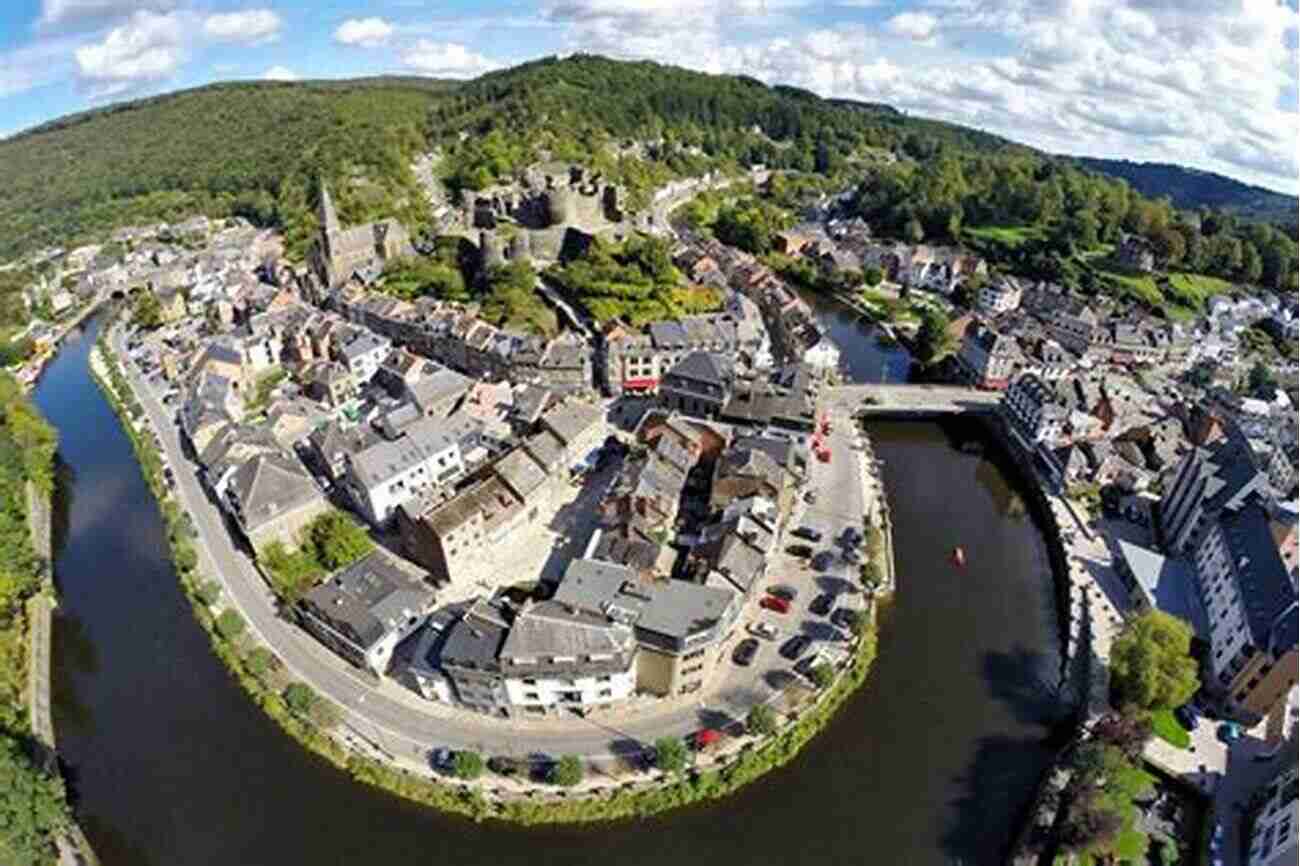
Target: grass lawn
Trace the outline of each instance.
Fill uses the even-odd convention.
[[[976,228],[965,228],[963,232],[969,240],[997,242],[1013,248],[1020,246],[1031,240],[1041,240],[1046,236],[1042,227],[1034,226],[988,226]]]
[[[1169,273],[1167,295],[1173,303],[1198,311],[1202,310],[1207,299],[1216,294],[1229,295],[1235,293],[1235,287],[1227,281],[1211,276],[1186,273]]]
[[[1178,722],[1174,716],[1172,710],[1166,709],[1153,714],[1153,731],[1156,736],[1177,748],[1186,749],[1190,744],[1190,735]]]

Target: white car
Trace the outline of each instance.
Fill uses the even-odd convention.
[[[775,627],[765,622],[757,622],[750,625],[749,630],[751,634],[769,640],[774,640],[778,636],[778,632]]]

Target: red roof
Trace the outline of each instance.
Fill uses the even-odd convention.
[[[712,729],[704,729],[696,733],[696,745],[701,748],[719,741],[723,737],[719,731]]]
[[[649,377],[647,378],[639,378],[625,379],[623,383],[623,388],[653,388],[658,386],[658,378]]]

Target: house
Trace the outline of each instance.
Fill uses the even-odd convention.
[[[497,462],[491,473],[446,499],[427,495],[403,504],[397,510],[397,523],[404,549],[410,557],[428,570],[437,584],[462,583],[473,579],[480,569],[491,570],[493,559],[515,531],[547,514],[553,489],[547,470],[523,449],[516,449]]]
[[[306,593],[297,606],[298,615],[304,627],[323,643],[353,665],[381,676],[385,675],[395,647],[423,624],[433,602],[433,592],[403,571],[383,552],[376,550],[326,580]]]
[[[957,357],[958,363],[969,381],[976,387],[987,390],[1006,390],[1021,359],[1020,351],[1014,339],[999,333],[984,322],[976,320],[970,323],[965,330]]]
[[[1013,431],[1024,439],[1031,450],[1036,443],[1054,444],[1061,440],[1066,428],[1069,412],[1061,392],[1054,384],[1045,382],[1032,374],[1025,374],[1015,379],[1006,390],[1001,402],[1001,408]]]
[[[549,433],[561,444],[564,466],[571,466],[581,462],[603,445],[606,435],[605,413],[596,405],[574,399],[570,399],[554,404],[543,412],[539,420],[540,429]]]
[[[442,677],[453,686],[455,700],[466,707],[499,717],[524,717],[571,713],[581,716],[622,703],[635,693],[638,648],[631,628],[598,612],[582,611],[551,601],[513,605],[503,598],[477,601],[439,635],[432,633],[418,645],[411,671],[425,696],[437,699],[437,685]]]
[[[346,454],[344,480],[348,492],[367,521],[376,526],[389,526],[395,516],[397,507],[429,491],[447,486],[464,475],[471,460],[468,452],[479,445],[480,426],[471,419],[420,418],[401,430],[394,431],[363,450]]]
[[[313,519],[329,510],[330,506],[319,488],[297,458],[283,453],[268,453],[254,456],[233,472],[227,484],[222,503],[254,550],[260,550],[272,542],[279,542],[292,549],[297,547],[300,533]]]
[[[361,452],[380,441],[380,437],[367,425],[357,425],[345,426],[338,421],[330,421],[308,434],[308,446],[316,471],[332,484],[338,484],[343,480],[347,471],[347,458],[349,454]]]
[[[691,352],[673,366],[659,383],[659,402],[671,410],[701,417],[717,417],[731,397],[732,385],[735,380],[730,359],[711,352]]]
[[[1130,270],[1148,273],[1154,270],[1155,264],[1155,254],[1151,243],[1143,237],[1137,235],[1125,234],[1115,249],[1114,254],[1115,261],[1121,266]]]
[[[1270,515],[1264,506],[1251,501],[1235,509],[1223,508],[1193,550],[1200,591],[1210,622],[1210,649],[1205,656],[1210,675],[1205,684],[1211,692],[1221,695],[1232,716],[1248,726],[1261,721],[1295,684],[1298,672],[1297,643],[1298,615],[1297,587],[1280,554],[1270,526]]]
[[[1249,498],[1269,496],[1268,476],[1258,468],[1248,442],[1237,427],[1229,423],[1225,427],[1225,437],[1210,445],[1192,448],[1183,458],[1161,505],[1161,526],[1166,548],[1175,553],[1195,550],[1204,534],[1223,509],[1239,509]]]
[[[714,465],[714,474],[710,496],[710,507],[717,511],[733,501],[749,497],[759,497],[778,504],[783,511],[788,509],[793,495],[788,473],[771,455],[756,447],[733,446],[724,452]]]
[[[637,656],[637,689],[662,696],[681,696],[699,692],[719,659],[719,648],[734,627],[741,608],[741,596],[730,588],[702,585],[679,580],[638,581],[634,572],[624,566],[580,558],[571,562],[552,599],[558,604],[632,627],[639,649]]]
[[[1297,797],[1297,744],[1293,738],[1281,751],[1276,760],[1275,766],[1249,798],[1246,814],[1241,818],[1243,828],[1249,828],[1247,866],[1293,866],[1300,855],[1300,801]]]
[[[331,408],[340,408],[358,397],[357,381],[347,367],[336,361],[315,361],[305,366],[299,375],[308,396]]]
[[[165,284],[156,289],[156,293],[160,306],[160,315],[163,322],[168,323],[178,322],[188,314],[185,293],[183,287],[175,284]]]
[[[56,316],[71,308],[75,304],[76,299],[72,293],[66,290],[60,290],[49,293],[49,298],[50,310]]]
[[[979,289],[976,299],[976,308],[981,312],[992,315],[996,315],[1014,310],[1019,307],[1024,289],[1014,277],[999,275],[988,280]]]
[[[1198,580],[1192,564],[1181,558],[1168,557],[1142,546],[1114,537],[1111,546],[1117,555],[1113,558],[1117,572],[1129,590],[1131,600],[1138,611],[1159,610],[1185,621],[1200,640],[1208,644],[1210,640],[1209,624],[1199,597]]]
[[[391,341],[366,329],[356,329],[354,333],[339,346],[336,357],[348,370],[357,384],[364,384],[374,377],[392,350]]]

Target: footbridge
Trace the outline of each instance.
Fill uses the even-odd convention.
[[[855,415],[876,418],[923,418],[968,413],[990,413],[995,411],[1000,401],[1000,393],[953,385],[897,384],[854,384],[837,386],[830,389],[829,398],[836,406]]]

